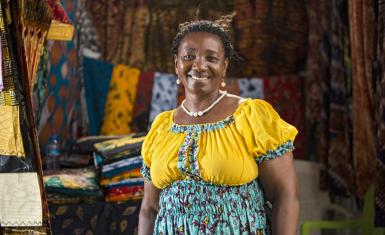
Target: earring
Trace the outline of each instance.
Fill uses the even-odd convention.
[[[223,80],[221,83],[221,87],[225,87],[226,85],[226,84]]]
[[[179,79],[179,77],[176,81],[176,84],[180,85],[181,83]]]

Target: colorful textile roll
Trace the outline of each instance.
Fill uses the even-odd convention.
[[[263,99],[264,97],[264,91],[263,84],[263,80],[259,78],[252,78],[250,79],[238,79],[239,81],[239,88],[240,96],[244,98],[248,98],[257,99],[255,98]]]
[[[99,134],[103,121],[104,114],[104,110],[107,98],[109,84],[110,84],[113,67],[113,65],[109,63],[84,57],[83,64],[85,93],[87,105],[87,109],[89,124],[89,135],[95,135]]]
[[[20,126],[19,119],[19,106],[0,106],[0,155],[5,155],[5,156],[9,155],[19,157],[25,157],[23,142]]]
[[[131,68],[123,65],[116,65],[113,70],[112,77],[105,107],[104,117],[103,124],[101,130],[101,134],[108,135],[121,135],[128,134],[132,132],[132,125],[134,106],[136,98],[137,92],[137,85],[139,81],[140,74],[140,70],[135,68]]]
[[[159,73],[155,73],[154,86],[153,85],[152,96],[151,108],[150,115],[150,124],[159,113],[176,108],[178,100],[178,87],[176,83],[177,78],[174,74]]]

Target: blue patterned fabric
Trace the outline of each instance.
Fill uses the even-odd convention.
[[[105,105],[106,101],[112,74],[113,65],[105,62],[84,57],[83,65],[85,93],[87,105],[87,109],[89,124],[89,135],[98,135],[100,131],[102,125],[104,114]]]
[[[170,110],[176,108],[178,100],[177,101],[178,95],[178,86],[176,83],[177,78],[174,74],[159,73],[155,73],[154,79],[154,83],[152,93],[152,97],[150,115],[150,123],[152,123],[157,115],[164,111]]]
[[[263,84],[263,80],[258,78],[254,78],[250,79],[239,79],[239,86],[240,96],[245,98],[249,98],[256,99],[256,98],[263,99],[264,97],[264,91]]]
[[[185,180],[181,181],[177,181],[162,191],[160,195],[160,210],[157,217],[154,230],[154,234],[250,234],[256,234],[261,235],[270,234],[270,230],[267,221],[263,192],[257,180],[244,185],[231,187],[214,185],[194,180]]]

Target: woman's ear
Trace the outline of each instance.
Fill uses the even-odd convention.
[[[226,77],[226,73],[229,62],[229,60],[227,57],[224,62],[224,66],[223,75],[222,75],[224,79]]]
[[[175,72],[178,77],[178,68],[177,70],[178,66],[178,60],[177,55],[174,55]]]

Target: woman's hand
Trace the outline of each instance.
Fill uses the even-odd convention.
[[[263,162],[259,166],[259,179],[262,184],[266,198],[273,204],[272,224],[273,234],[276,235],[295,235],[298,223],[299,209],[299,196],[298,181],[294,165],[293,156],[291,152],[288,152],[283,155],[274,159]]]
[[[153,234],[155,220],[158,212],[159,210],[159,195],[161,191],[157,188],[151,183],[147,182],[145,182],[144,189],[144,197],[141,206],[141,208],[139,216],[138,235],[144,235]]]

